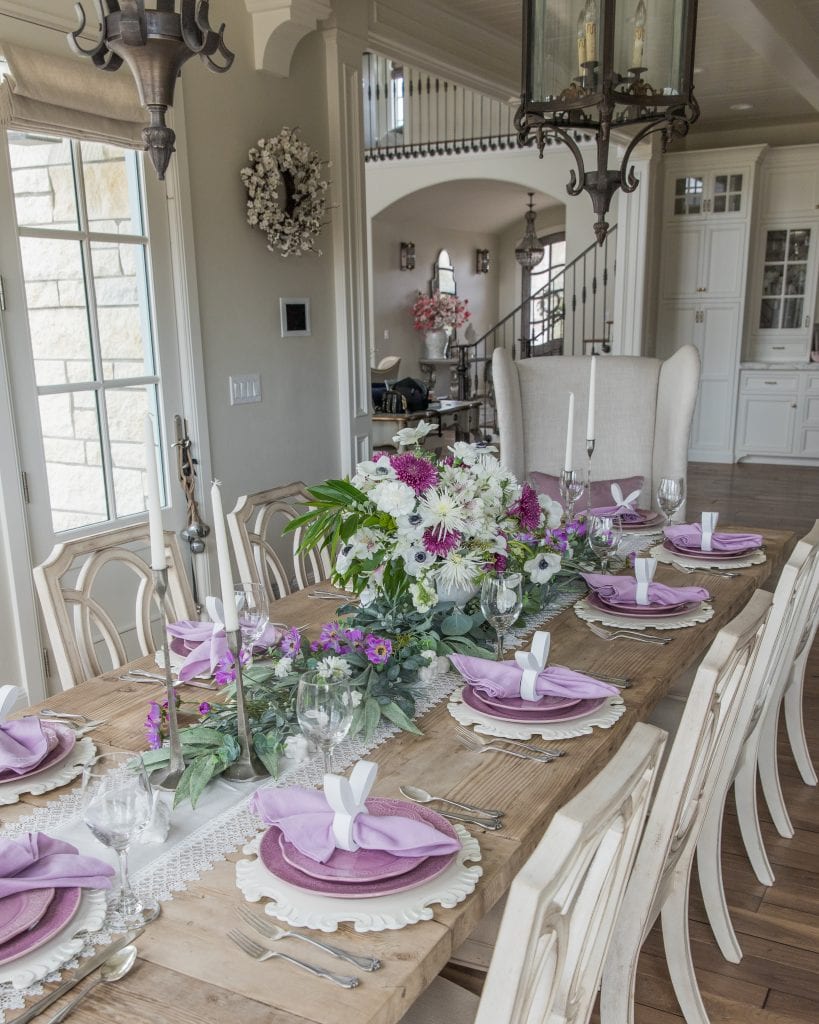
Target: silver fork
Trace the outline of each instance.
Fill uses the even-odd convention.
[[[608,631],[597,625],[589,622],[587,624],[594,635],[600,639],[606,641],[611,641],[619,639],[626,639],[653,645],[660,646],[667,644],[674,638],[666,637],[662,637],[644,636],[636,632],[625,630]]]
[[[366,971],[373,971],[381,968],[381,961],[373,957],[355,955],[337,947],[320,941],[307,935],[287,930],[273,924],[244,906],[240,905],[236,909],[237,914],[247,923],[268,939],[275,941],[286,938],[291,938],[303,941],[320,949],[335,957],[346,961]]]
[[[464,746],[475,745],[475,750],[479,747],[497,743],[508,745],[541,756],[547,756],[551,758],[556,758],[564,755],[566,751],[542,748],[522,741],[509,738],[484,739],[464,726],[456,724],[455,728],[457,737],[462,740]]]
[[[724,571],[704,569],[689,567],[672,560],[672,566],[679,572],[686,574],[690,574],[701,573],[710,576],[725,578],[734,578],[741,575],[737,572],[725,570]]]
[[[72,719],[87,723],[90,723],[93,719],[84,714],[78,713],[72,713],[62,712],[48,708],[44,708],[38,714],[39,717],[56,719]]]
[[[486,743],[476,739],[467,733],[457,733],[456,738],[462,746],[474,752],[495,752],[504,754],[528,761],[536,761],[542,763],[549,763],[562,756],[562,752],[551,752],[539,751],[538,755],[505,747],[499,746],[492,742]]]
[[[262,962],[274,958],[282,959],[309,972],[315,976],[323,978],[345,988],[353,988],[359,986],[359,978],[352,976],[337,975],[311,963],[297,959],[286,954],[266,948],[257,943],[243,933],[236,930],[230,930],[227,934],[228,938],[249,956],[258,962]]]

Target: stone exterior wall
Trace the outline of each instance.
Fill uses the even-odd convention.
[[[90,243],[91,267],[84,267],[81,243],[74,239],[21,237],[21,245],[36,382],[38,386],[92,382],[95,378],[91,343],[92,323],[99,334],[101,380],[112,381],[151,375],[154,367],[143,358],[149,330],[140,292],[144,287],[144,246],[117,240],[120,235],[142,235],[139,210],[133,211],[125,155],[122,150],[94,143],[82,143],[81,175],[84,186],[89,231],[110,236]],[[108,389],[98,407],[97,394],[89,389],[39,396],[39,408],[55,532],[142,511],[145,493],[142,418],[148,406],[145,387]],[[77,231],[79,226],[75,182],[79,177],[72,165],[70,143],[11,137],[10,148],[18,226]],[[104,418],[109,438],[116,509],[108,509],[104,481],[100,421]],[[90,314],[87,296],[93,295],[96,299]]]

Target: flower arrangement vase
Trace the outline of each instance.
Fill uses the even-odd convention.
[[[445,359],[449,341],[449,337],[447,331],[440,327],[439,329],[427,330],[424,336],[424,354],[427,359]]]

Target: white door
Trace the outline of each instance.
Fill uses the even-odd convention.
[[[700,385],[691,443],[692,457],[709,457],[730,460],[732,447],[737,369],[739,354],[739,312],[737,303],[726,303],[722,305],[703,306],[700,313],[702,329],[699,346],[701,361]]]
[[[666,299],[694,296],[700,293],[702,277],[702,250],[707,229],[706,225],[698,224],[674,225],[665,229],[663,240],[663,273],[661,295]]]
[[[797,402],[792,396],[772,397],[744,395],[740,407],[740,421],[738,425],[739,449],[751,454],[794,455],[794,437]]]
[[[741,255],[745,252],[745,242],[747,231],[747,223],[729,220],[725,223],[710,222],[704,230],[703,257],[700,286],[709,299],[737,297],[742,291],[745,271],[744,260]]]

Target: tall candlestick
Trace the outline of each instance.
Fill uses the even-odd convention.
[[[222,598],[225,630],[228,635],[239,628],[238,614],[235,599],[235,592],[230,560],[230,556],[219,481],[214,481],[211,492],[213,523]]]
[[[584,12],[585,42],[585,53],[587,62],[593,62],[597,60],[597,5],[596,0],[587,0]]]
[[[643,66],[645,39],[645,29],[647,14],[644,0],[639,0],[636,8],[634,21],[635,25],[633,45],[632,62],[632,68],[639,68]]]
[[[593,355],[591,359],[588,406],[587,425],[586,437],[587,442],[595,439],[595,412],[596,390],[596,375],[597,357]]]
[[[144,440],[147,480],[147,506],[149,527],[151,558],[151,569],[160,570],[167,568],[160,499],[153,425],[152,417],[146,415],[144,421]]]
[[[568,418],[564,466],[565,472],[571,472],[573,465],[572,455],[573,443],[574,397],[574,393],[570,392],[569,395]]]
[[[582,77],[585,73],[584,64],[586,60],[586,46],[585,23],[585,10],[582,9],[578,17],[577,30],[577,41],[578,59],[579,75]]]

